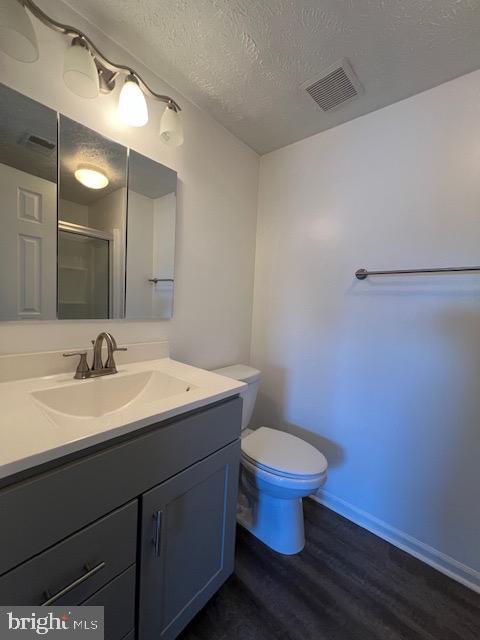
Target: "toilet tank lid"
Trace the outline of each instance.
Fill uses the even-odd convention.
[[[251,383],[259,380],[261,372],[258,370],[249,366],[241,364],[236,364],[215,370],[212,372],[214,373],[225,376],[242,382]]]

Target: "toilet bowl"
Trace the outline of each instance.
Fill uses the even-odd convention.
[[[258,389],[260,374],[258,370],[242,365],[234,365],[214,371],[215,373],[246,382],[248,386],[241,394],[244,403],[242,416],[241,461],[239,496],[237,515],[237,522],[275,551],[289,555],[297,553],[303,549],[305,542],[303,508],[302,499],[318,490],[326,480],[328,464],[322,453],[305,441],[281,430],[268,427],[261,427],[255,430],[248,429],[254,406]]]

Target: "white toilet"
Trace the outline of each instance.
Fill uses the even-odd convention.
[[[324,455],[311,445],[296,436],[268,427],[261,427],[253,431],[247,428],[253,412],[260,379],[260,370],[239,364],[215,370],[214,373],[248,383],[248,387],[241,395],[243,399],[240,490],[237,517],[238,522],[267,545],[276,551],[288,555],[297,553],[303,549],[305,542],[302,498],[315,492],[326,480],[328,463]]]

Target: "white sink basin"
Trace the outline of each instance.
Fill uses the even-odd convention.
[[[182,380],[159,371],[144,371],[125,375],[117,374],[77,382],[34,392],[30,394],[44,407],[64,415],[74,417],[100,417],[117,411],[133,403],[146,404],[190,391],[195,386]],[[55,416],[49,412],[50,416],[55,420]]]
[[[196,410],[239,394],[245,387],[243,383],[164,357],[121,364],[120,373],[84,380],[73,380],[73,371],[28,378],[18,378],[0,383],[0,479],[58,458],[142,429],[188,412]],[[44,361],[50,366],[51,354],[47,354]],[[22,356],[16,366],[23,367]],[[140,354],[146,350],[142,346]]]

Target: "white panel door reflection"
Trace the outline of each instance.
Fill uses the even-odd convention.
[[[0,164],[0,192],[2,196],[2,217],[0,247],[0,271],[3,275],[0,291],[0,320],[31,319],[43,320],[56,318],[56,238],[57,228],[56,205],[56,184],[52,182],[4,164]]]

